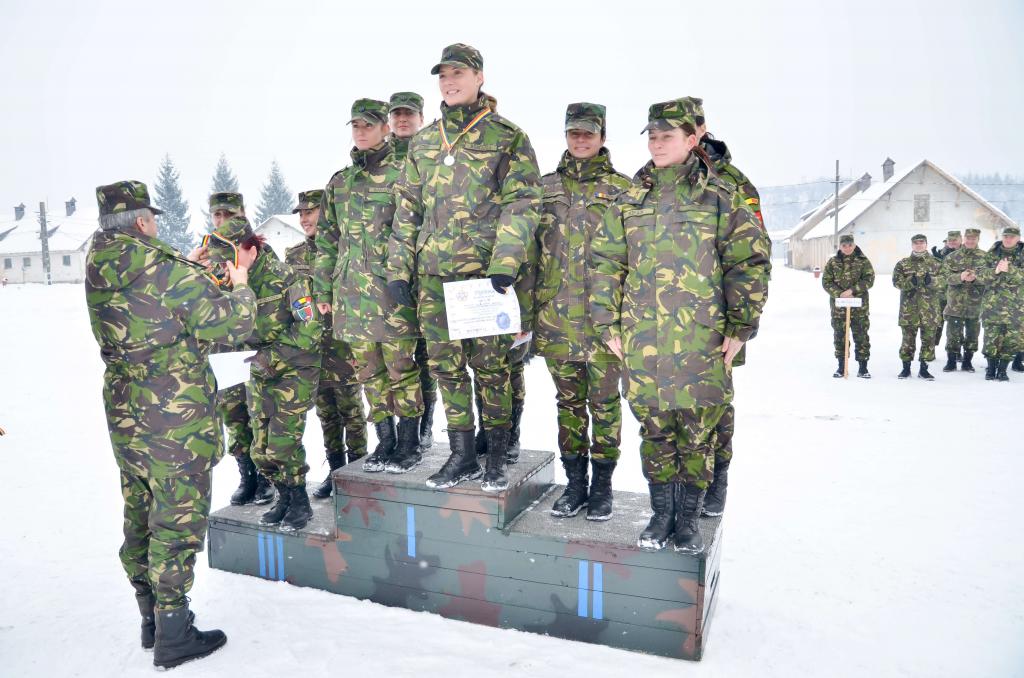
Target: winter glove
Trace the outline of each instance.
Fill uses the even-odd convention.
[[[916,273],[912,275],[910,280],[913,287],[917,287],[919,284],[918,278]]]
[[[504,294],[506,289],[514,284],[515,280],[513,276],[502,274],[497,274],[488,276],[494,290],[499,293]]]
[[[410,307],[414,306],[410,286],[407,281],[397,280],[387,283],[387,290],[389,295],[396,305],[400,305]]]
[[[930,286],[932,282],[932,278],[930,274],[926,272],[924,276],[924,285],[926,286]]]

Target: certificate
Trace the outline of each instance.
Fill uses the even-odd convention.
[[[243,351],[239,352],[216,353],[209,355],[209,361],[217,381],[218,390],[223,390],[232,386],[248,381],[250,376],[250,365],[245,360],[254,355],[256,351]]]
[[[456,340],[504,334],[515,334],[520,332],[521,323],[519,303],[514,290],[510,287],[504,295],[494,290],[490,280],[485,278],[453,282],[447,282],[443,284],[449,336],[450,340]]]

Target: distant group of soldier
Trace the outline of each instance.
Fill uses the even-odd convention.
[[[143,646],[156,646],[154,664],[168,667],[210,653],[226,641],[222,631],[197,632],[187,606],[193,563],[206,531],[211,469],[223,453],[222,418],[242,477],[231,503],[275,503],[260,521],[287,531],[301,529],[311,517],[302,436],[306,413],[316,404],[331,471],[360,458],[363,472],[405,473],[416,466],[431,443],[435,390],[441,391],[451,454],[426,483],[439,490],[479,477],[483,491],[500,492],[508,486],[507,465],[518,460],[527,344],[512,348],[532,330],[532,350],[545,359],[556,389],[558,443],[568,482],[551,513],[606,521],[613,513],[611,478],[620,454],[621,391],[641,424],[641,454],[654,514],[637,541],[642,548],[696,554],[704,549],[696,518],[723,512],[734,420],[731,367],[742,363],[745,342],[755,336],[768,289],[770,250],[753,185],[732,164],[728,147],[706,133],[702,100],[688,97],[651,105],[645,130],[652,159],[631,179],[615,171],[605,146],[605,107],[591,103],[569,104],[565,117],[566,149],[555,171],[542,177],[527,134],[496,111],[497,101],[483,92],[483,57],[470,45],[447,46],[435,68],[443,101],[440,120],[424,128],[420,95],[401,91],[386,101],[359,99],[351,106],[352,162],[321,189],[300,192],[296,208],[306,239],[279,258],[247,220],[241,194],[214,193],[209,204],[215,228],[187,258],[158,240],[146,185],[128,180],[97,189],[101,225],[88,256],[87,297],[94,332],[106,365],[104,398],[125,500],[125,544],[120,553],[143,615]],[[517,294],[523,331],[453,342],[449,337],[443,283],[488,278],[495,292]],[[210,351],[255,349],[248,383],[218,392],[207,358]],[[367,421],[376,431],[377,447],[367,455]],[[313,497],[331,496],[330,474]]]
[[[943,372],[974,372],[973,358],[978,349],[981,331],[984,327],[983,354],[987,362],[985,380],[1008,381],[1007,369],[1024,373],[1024,247],[1018,226],[1005,226],[999,239],[986,250],[979,248],[980,228],[949,231],[941,249],[933,247],[929,254],[927,237],[920,233],[911,237],[911,254],[897,262],[892,273],[892,283],[900,292],[899,324],[903,335],[898,355],[903,366],[897,378],[910,378],[915,352],[919,361],[918,378],[935,380],[927,365],[932,362],[945,325],[947,358]],[[836,305],[836,298],[859,297],[863,305],[850,309],[850,329],[859,367],[857,377],[869,378],[868,361],[870,356],[868,292],[875,280],[873,267],[851,235],[842,235],[838,253],[827,262],[822,275],[822,285],[830,297],[835,352],[839,365],[833,377],[844,377],[847,332],[845,309]]]

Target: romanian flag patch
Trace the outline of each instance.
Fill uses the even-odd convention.
[[[308,296],[304,296],[292,302],[292,312],[296,319],[303,322],[307,322],[313,319],[314,314],[313,310],[312,297]]]

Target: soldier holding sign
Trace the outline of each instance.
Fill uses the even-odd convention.
[[[829,259],[822,274],[822,286],[830,296],[831,320],[833,331],[835,355],[838,360],[838,368],[832,377],[841,378],[845,376],[846,330],[845,311],[836,305],[835,299],[856,297],[862,300],[861,306],[850,311],[851,326],[855,347],[855,355],[859,364],[858,377],[870,378],[867,365],[870,357],[868,291],[874,284],[875,274],[871,263],[856,244],[852,235],[847,234],[840,237],[840,246],[835,256]]]

